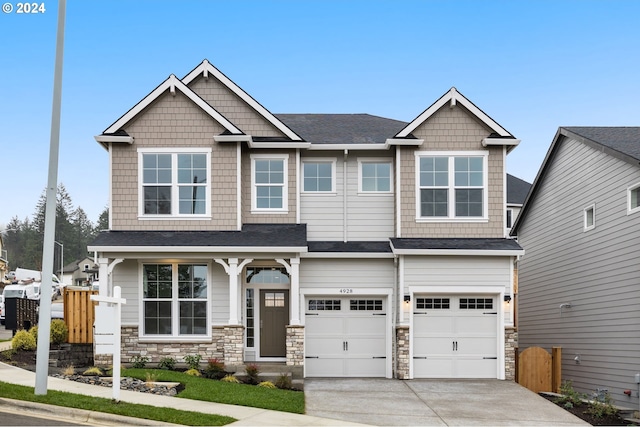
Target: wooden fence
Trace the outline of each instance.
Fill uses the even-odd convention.
[[[561,385],[561,359],[562,351],[561,347],[552,347],[552,354],[540,347],[530,347],[520,353],[516,347],[516,382],[536,393],[543,392],[554,392],[558,393]]]
[[[95,301],[90,300],[90,296],[98,294],[98,291],[93,291],[89,289],[82,289],[65,287],[63,292],[64,314],[64,319],[69,331],[68,343],[93,343],[93,327],[95,316]]]

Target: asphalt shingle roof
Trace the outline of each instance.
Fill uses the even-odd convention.
[[[384,143],[387,138],[391,138],[407,125],[407,122],[365,114],[274,114],[277,118],[308,142],[315,144],[361,144]]]
[[[640,161],[640,127],[562,127],[565,129],[599,144],[636,159]]]
[[[507,173],[507,204],[523,204],[530,189],[533,185],[521,179]]]
[[[312,241],[308,242],[308,252],[332,252],[367,253],[392,253],[389,241],[373,242],[365,242],[359,241],[347,242],[325,241]]]
[[[522,247],[514,239],[498,238],[392,238],[391,240],[395,249],[411,250],[412,249],[449,250],[522,250]]]
[[[306,224],[245,224],[240,231],[102,231],[89,246],[181,246],[189,246],[216,247],[220,246],[239,247],[262,247],[266,246],[279,247],[306,247]]]

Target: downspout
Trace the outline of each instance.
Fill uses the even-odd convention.
[[[401,195],[400,188],[401,190],[400,176],[401,178],[400,169],[401,169],[400,165],[401,157],[400,148],[396,146],[396,163],[395,167],[396,183],[396,192],[395,196],[396,204],[396,237],[399,238],[401,237]]]
[[[507,193],[507,182],[506,163],[506,159],[507,151],[506,146],[503,146],[503,160],[502,164],[503,166],[503,206],[501,218],[502,218],[502,222],[503,234],[505,238],[508,238],[509,236],[507,232],[506,221]],[[512,222],[516,219],[512,218]]]
[[[348,212],[347,214],[348,206],[348,186],[347,179],[348,175],[347,171],[348,159],[348,149],[345,148],[343,158],[343,241],[346,243],[348,240]]]
[[[300,187],[300,178],[301,156],[300,150],[298,147],[296,150],[296,209],[296,224],[300,224],[301,220],[300,205],[301,204],[300,199],[301,188]]]
[[[236,212],[237,210],[237,231],[241,231],[242,227],[242,179],[241,156],[241,143],[239,140],[237,143],[236,153],[237,181],[236,185],[237,203]]]
[[[112,207],[113,193],[113,161],[112,144],[110,141],[108,146],[109,160],[109,187],[108,192],[109,190],[108,203],[108,223],[109,231],[113,229],[112,223],[113,211]]]

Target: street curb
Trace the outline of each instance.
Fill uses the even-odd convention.
[[[99,412],[39,403],[5,398],[0,398],[0,411],[6,412],[13,411],[29,415],[36,415],[44,418],[55,419],[62,419],[95,425],[162,426],[174,426],[179,425],[165,422],[131,417]]]

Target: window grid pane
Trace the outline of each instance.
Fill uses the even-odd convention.
[[[318,299],[308,300],[308,309],[311,311],[337,311],[341,310],[341,300],[330,300]]]
[[[493,309],[493,298],[461,298],[459,304],[459,309],[466,309],[470,310],[477,309]]]
[[[332,191],[332,164],[327,162],[320,162],[316,163],[308,162],[303,163],[303,191],[308,192],[328,192]]]
[[[350,300],[350,311],[379,311],[383,310],[382,300]]]
[[[247,347],[255,347],[254,333],[255,335],[254,322],[254,289],[246,289],[246,343]]]
[[[450,309],[450,298],[420,298],[416,298],[416,309]]]
[[[387,192],[391,191],[391,164],[388,162],[379,163],[367,162],[362,164],[361,170],[362,172],[362,182],[361,186],[363,192]]]

